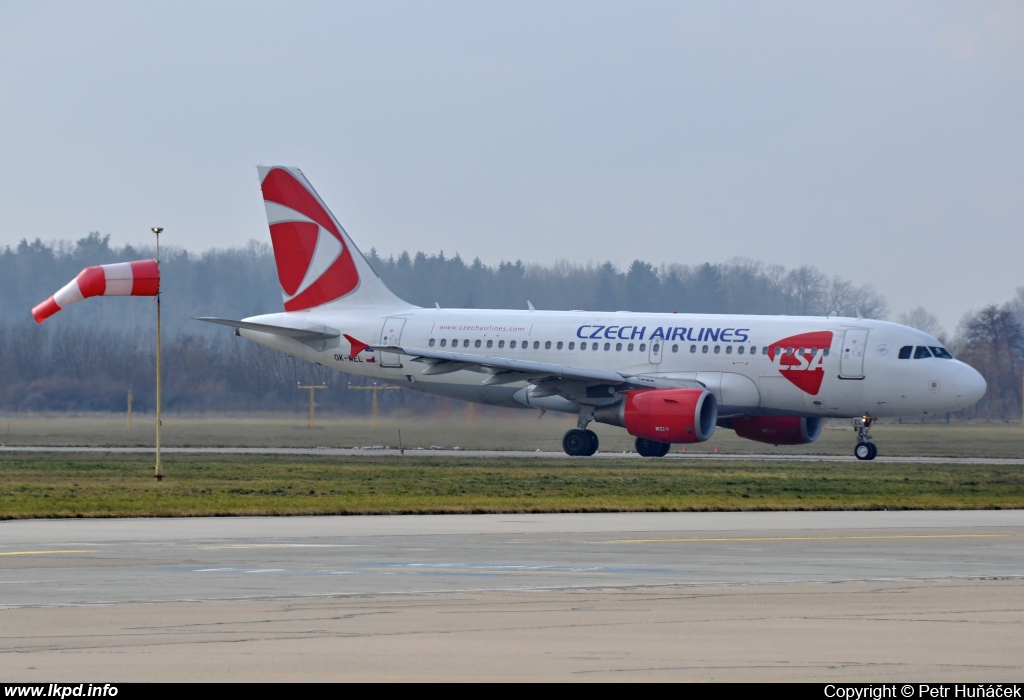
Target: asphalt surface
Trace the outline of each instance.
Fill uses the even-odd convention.
[[[599,452],[587,458],[571,457],[563,452],[523,451],[497,451],[438,449],[410,449],[400,453],[398,449],[371,446],[359,448],[331,448],[327,447],[305,448],[233,447],[162,448],[162,454],[201,454],[337,456],[354,456],[377,455],[415,457],[420,456],[439,457],[534,458],[557,459],[648,459],[634,452]],[[683,461],[688,460],[722,461],[857,462],[855,456],[799,454],[739,454],[685,453],[674,452],[658,459]],[[884,463],[929,464],[963,464],[1024,465],[1024,459],[1016,458],[935,457],[888,456],[879,455],[874,461]],[[153,447],[70,447],[0,446],[0,452],[59,453],[95,453],[156,454]]]
[[[0,521],[0,668],[9,680],[712,680],[1020,680],[1024,666],[1024,511],[665,513]]]

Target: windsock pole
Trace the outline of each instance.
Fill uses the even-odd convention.
[[[161,297],[159,289],[156,295],[156,426],[155,449],[156,456],[155,471],[155,479],[160,482],[163,478],[161,463],[161,408],[162,404],[161,397]],[[152,227],[152,231],[156,236],[156,259],[158,271],[160,262],[159,235],[163,231],[163,227]]]

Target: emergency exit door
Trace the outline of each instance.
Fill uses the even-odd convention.
[[[396,346],[400,345],[402,332],[406,319],[401,317],[388,317],[383,324],[381,335],[381,345],[385,345]],[[397,353],[387,352],[381,352],[379,366],[384,367],[398,368],[402,367],[401,359],[401,355]]]

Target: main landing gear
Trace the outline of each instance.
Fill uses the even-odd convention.
[[[562,442],[563,449],[569,456],[591,456],[598,450],[599,444],[598,436],[592,430],[578,429],[570,429],[564,436]]]
[[[664,457],[669,451],[672,446],[668,443],[657,442],[643,438],[637,438],[635,442],[636,453],[644,457]]]
[[[873,460],[877,455],[877,448],[871,441],[869,430],[875,419],[869,415],[865,415],[859,419],[854,419],[854,426],[858,433],[858,442],[854,450],[854,455],[858,460],[867,461]]]
[[[593,431],[586,429],[588,424],[593,420],[593,410],[586,408],[579,413],[577,428],[566,432],[562,441],[563,450],[570,456],[591,456],[597,452],[599,445],[598,436]]]

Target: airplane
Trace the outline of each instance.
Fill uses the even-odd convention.
[[[415,391],[494,406],[544,410],[578,415],[577,427],[564,433],[562,447],[571,456],[592,456],[599,448],[598,436],[587,427],[592,421],[623,427],[635,439],[636,452],[645,457],[664,457],[672,445],[707,441],[718,426],[750,440],[777,445],[808,444],[820,437],[824,419],[852,418],[857,429],[854,457],[871,461],[878,454],[869,429],[878,418],[935,415],[972,406],[986,393],[986,382],[977,370],[953,357],[938,339],[917,329],[882,321],[859,318],[534,310],[485,309],[421,308],[400,299],[388,289],[300,170],[281,166],[258,168],[285,311],[236,320],[207,317],[197,319],[233,327],[237,335],[304,360]]]

